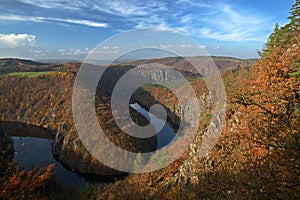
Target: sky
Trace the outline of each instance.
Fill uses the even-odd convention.
[[[184,35],[195,41],[211,55],[230,56],[240,58],[258,58],[257,51],[262,49],[275,24],[283,25],[288,23],[289,12],[294,0],[187,0],[110,0],[0,0],[0,57],[11,57],[31,59],[71,59],[82,60],[100,43],[117,34],[136,29],[153,28],[158,31],[170,30]],[[181,42],[170,34],[168,40],[161,38],[161,44],[152,45],[164,49],[173,48],[184,48],[187,55],[193,56],[194,46]],[[126,45],[116,44],[102,47],[107,51],[104,57],[109,59],[116,54],[126,50]],[[150,46],[152,41],[145,39]],[[136,41],[133,37],[132,42]]]

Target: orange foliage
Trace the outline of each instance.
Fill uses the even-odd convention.
[[[234,96],[233,100],[244,106],[239,109],[244,118],[239,127],[244,132],[248,132],[255,141],[269,149],[270,148],[277,148],[282,149],[290,145],[289,140],[294,138],[295,134],[299,134],[299,92],[300,86],[299,81],[299,77],[293,76],[299,69],[299,48],[295,46],[287,50],[285,50],[279,47],[274,50],[272,54],[263,58],[255,65],[253,67],[250,72],[243,71],[239,77],[238,84],[241,92],[235,95]],[[248,77],[244,77],[246,73],[249,73]]]
[[[0,194],[0,198],[3,199],[44,199],[46,198],[46,192],[45,190],[50,179],[53,175],[52,171],[54,167],[54,164],[48,166],[48,167],[44,169],[40,169],[38,173],[33,171],[26,172],[23,170],[16,169],[11,175],[10,177],[4,177],[5,179],[1,181]]]

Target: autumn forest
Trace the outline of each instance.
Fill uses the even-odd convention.
[[[95,95],[95,109],[98,120],[108,139],[119,147],[135,153],[156,151],[157,147],[157,137],[137,138],[128,135],[122,131],[114,120],[110,102],[113,87],[121,76],[138,65],[153,62],[170,66],[182,73],[192,87],[203,109],[199,118],[200,126],[193,141],[181,157],[167,166],[155,171],[140,173],[129,173],[110,168],[101,162],[88,151],[78,135],[72,113],[72,99],[73,85],[82,62],[43,63],[23,59],[7,58],[0,59],[0,199],[211,199],[300,199],[300,23],[300,1],[296,0],[290,11],[288,23],[282,26],[276,24],[262,51],[258,52],[260,59],[240,59],[224,56],[213,56],[212,59],[221,73],[226,92],[225,124],[216,144],[205,158],[199,159],[198,155],[213,114],[210,93],[205,83],[205,78],[194,70],[184,57],[170,57],[145,60],[128,61],[110,65],[105,72],[108,78],[100,80]],[[85,185],[79,187],[64,187],[56,177],[57,164],[52,163],[42,166],[36,166],[26,169],[16,162],[16,138],[19,132],[30,133],[32,137],[48,138],[51,142],[51,151],[54,159],[66,169],[82,179]],[[153,105],[158,103],[164,106],[168,115],[168,125],[176,134],[181,120],[177,98],[169,88],[149,83],[135,91],[130,100],[129,104],[137,103],[147,110]],[[155,160],[158,166],[167,160],[168,153],[176,152],[181,140],[174,140],[175,147],[164,154],[158,153],[144,159],[138,155],[131,168],[135,168],[143,162]],[[129,106],[130,117],[139,125],[144,126],[149,124],[149,119]],[[185,88],[181,87],[179,81],[167,81],[176,92],[186,95]],[[104,152],[110,158],[121,156],[114,152]],[[203,57],[191,57],[194,62],[202,62]],[[104,145],[96,151],[102,153],[107,149]],[[90,137],[91,146],[96,139]],[[82,95],[86,95],[87,90],[82,89]],[[216,91],[214,95],[218,98],[220,94]],[[218,123],[215,124],[216,129],[220,128]],[[21,124],[19,129],[14,123]]]

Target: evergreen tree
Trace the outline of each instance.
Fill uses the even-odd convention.
[[[295,45],[296,41],[296,33],[299,29],[300,15],[300,0],[296,0],[295,4],[292,7],[290,12],[290,16],[287,18],[291,21],[290,22],[284,26],[280,27],[279,26],[276,22],[275,27],[273,33],[270,35],[263,51],[260,55],[262,56],[266,56],[271,54],[275,48],[280,46],[284,49],[288,48],[288,45],[294,43]]]
[[[288,18],[290,21],[289,25],[290,25],[291,30],[294,31],[299,27],[300,19],[300,0],[296,0],[295,4],[293,5],[291,9],[290,16]]]

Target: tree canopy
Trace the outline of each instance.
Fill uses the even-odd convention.
[[[295,4],[292,7],[290,12],[290,16],[288,17],[289,21],[289,23],[281,27],[280,27],[278,23],[275,24],[274,30],[272,34],[270,35],[263,51],[260,56],[270,55],[276,47],[281,47],[285,49],[287,48],[288,44],[292,43],[296,43],[296,34],[299,30],[300,14],[300,0],[296,0]]]

